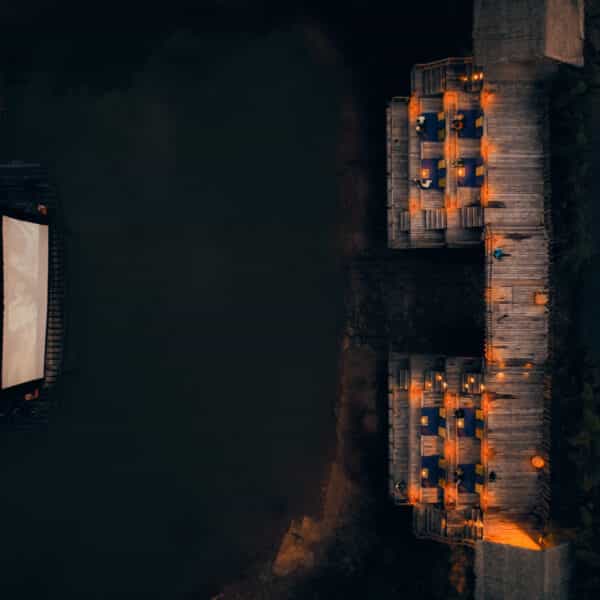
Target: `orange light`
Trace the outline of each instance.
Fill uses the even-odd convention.
[[[534,295],[534,303],[537,305],[545,305],[548,303],[549,297],[548,299],[548,294],[543,292],[535,292]]]
[[[442,379],[442,376],[439,374],[436,375],[436,380],[439,381],[443,380]]]
[[[494,94],[486,90],[486,91],[483,92],[481,99],[481,103],[484,110],[490,107],[491,104],[493,104],[494,98]]]
[[[443,104],[444,110],[448,111],[450,109],[457,104],[458,100],[458,96],[456,92],[445,92],[443,99]]]
[[[428,478],[429,472],[427,468],[422,468],[421,471],[421,477],[424,479]]]
[[[544,458],[539,455],[536,455],[531,458],[531,463],[534,468],[538,469],[538,470],[543,468],[545,464],[545,462]]]
[[[497,378],[499,379],[503,379],[504,377],[504,373],[502,372],[498,372],[497,374]]]
[[[474,377],[470,376],[472,377],[469,377],[469,381],[470,383],[474,383],[475,381]]]
[[[486,536],[488,540],[507,545],[533,550],[540,550],[539,544],[528,534],[518,526],[512,523],[502,523],[502,529],[496,532],[493,527],[486,527],[487,534]]]
[[[409,488],[409,492],[408,496],[410,504],[415,504],[418,500],[419,497],[418,488],[416,485],[411,485]]]
[[[483,383],[481,384],[480,385],[480,391],[482,391],[482,393],[485,389],[485,385]]]
[[[427,168],[422,168],[421,171],[421,176],[423,179],[428,178],[429,178],[430,174],[430,170]]]
[[[489,195],[488,188],[487,179],[484,180],[484,184],[480,189],[480,203],[483,207],[487,206],[488,202]]]
[[[432,383],[428,381],[426,384],[426,386],[428,389],[432,387]]]
[[[457,208],[457,196],[448,194],[445,198],[445,208],[449,210]]]
[[[445,390],[447,387],[447,382],[444,381],[442,385]]]
[[[465,177],[466,173],[466,171],[465,167],[458,167],[457,172],[458,177]]]
[[[489,503],[488,495],[486,491],[484,489],[484,491],[481,495],[480,500],[481,510],[486,511],[488,507]]]
[[[487,393],[482,394],[482,408],[484,412],[484,414],[488,412],[489,408],[489,397]]]
[[[457,427],[460,429],[464,429],[465,424],[464,419],[465,418],[458,418],[457,421]]]
[[[428,416],[426,415],[422,415],[420,419],[420,422],[422,426],[427,426],[428,424]]]
[[[452,396],[450,393],[446,393],[444,399],[444,404],[446,407],[447,408],[451,408],[452,406]]]
[[[411,121],[415,121],[420,112],[418,99],[414,96],[410,98],[409,103],[409,116],[411,120]]]

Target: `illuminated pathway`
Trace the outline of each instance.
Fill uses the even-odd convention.
[[[520,2],[506,0],[492,3],[474,2],[474,58],[454,58],[414,66],[411,77],[411,98],[393,98],[388,108],[388,243],[392,249],[485,246],[486,310],[485,350],[482,357],[444,357],[395,353],[391,345],[389,366],[390,432],[390,494],[396,503],[414,505],[414,533],[420,537],[475,545],[478,599],[514,597],[516,564],[528,565],[524,577],[531,597],[563,597],[566,593],[566,550],[563,546],[534,555],[509,553],[546,549],[543,536],[550,509],[550,379],[547,371],[551,290],[549,285],[550,193],[547,82],[560,63],[581,65],[583,2],[529,0]],[[560,26],[563,36],[552,35]]]

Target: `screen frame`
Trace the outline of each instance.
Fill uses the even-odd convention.
[[[43,215],[39,213],[33,214],[28,212],[3,206],[0,209],[0,318],[0,352],[0,377],[3,369],[4,311],[4,242],[2,218],[6,217],[35,224],[48,226],[48,271],[46,291],[46,317],[43,356],[44,373],[42,377],[2,388],[0,383],[0,395],[4,400],[4,397],[21,396],[36,389],[43,383],[45,378],[48,337],[48,314],[50,307],[51,267],[51,252],[53,232],[49,215]]]

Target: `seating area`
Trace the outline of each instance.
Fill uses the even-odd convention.
[[[421,418],[420,422],[421,426],[421,435],[438,435],[444,439],[446,436],[446,413],[444,407],[421,407]]]
[[[485,171],[483,158],[479,157],[474,158],[462,158],[458,159],[456,164],[457,170],[457,183],[458,187],[482,187],[484,180],[484,175]]]
[[[459,493],[466,494],[481,493],[484,482],[484,471],[483,466],[479,463],[462,463],[457,465],[456,474],[456,480],[458,491]]]
[[[483,410],[470,407],[466,407],[464,408],[460,408],[455,411],[456,423],[457,437],[475,437],[482,440],[484,427],[483,418]]]
[[[433,455],[429,456],[422,456],[421,461],[421,487],[424,488],[445,487],[447,475],[446,472],[446,463],[444,458],[439,455]]]
[[[430,112],[422,113],[417,117],[415,129],[421,141],[430,142],[434,142],[443,141],[445,138],[445,116],[443,112],[438,113]]]
[[[459,138],[470,139],[480,139],[483,134],[483,111],[480,109],[460,109],[452,119],[451,128],[456,131]]]
[[[446,163],[444,159],[440,157],[436,158],[422,159],[420,172],[419,187],[423,189],[443,190],[446,186]]]

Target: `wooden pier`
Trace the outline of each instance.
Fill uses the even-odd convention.
[[[559,62],[581,65],[583,2],[531,0],[517,3],[506,0],[488,3],[475,1],[474,58],[452,58],[415,66],[411,73],[411,98],[394,98],[388,107],[388,243],[392,249],[485,246],[485,349],[478,368],[465,366],[474,359],[390,354],[390,493],[396,501],[413,503],[415,533],[421,537],[474,544],[479,538],[538,550],[549,512],[550,381],[548,371],[551,292],[549,281],[551,224],[550,219],[549,127],[546,85]],[[446,470],[438,490],[421,486],[423,458],[439,455]],[[475,465],[479,480],[476,492],[460,493],[454,481],[459,465]],[[457,415],[473,410],[482,418],[477,437],[457,437]],[[425,407],[439,408],[446,415],[440,435],[424,434],[418,418],[426,420]],[[427,373],[435,362],[443,373],[444,393],[435,395],[426,389]],[[475,393],[462,387],[469,369],[480,378],[481,388]],[[399,498],[398,479],[408,484],[406,497]],[[554,35],[564,19],[565,40]]]

